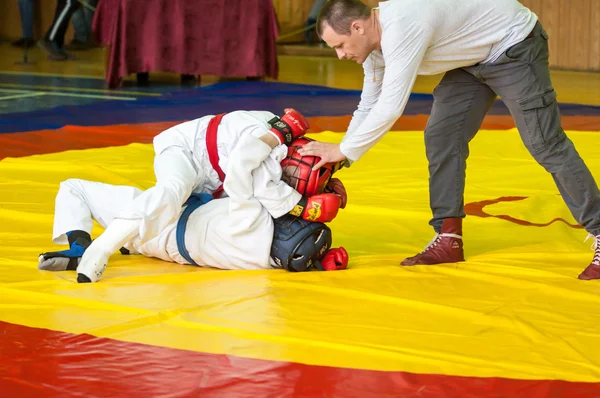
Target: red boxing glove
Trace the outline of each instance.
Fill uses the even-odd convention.
[[[322,266],[325,271],[339,270],[346,269],[348,264],[349,257],[347,251],[342,247],[329,249],[324,255],[320,262]]]
[[[291,108],[286,108],[284,116],[272,123],[270,131],[277,137],[280,143],[289,146],[293,140],[304,135],[309,128],[309,124],[308,122],[301,113]]]
[[[331,178],[327,184],[325,188],[325,192],[338,194],[341,198],[341,204],[340,208],[343,209],[345,208],[347,201],[347,194],[344,186],[342,182],[337,178]]]
[[[324,193],[311,196],[310,198],[303,196],[302,198],[290,213],[291,215],[300,216],[305,220],[313,222],[329,222],[335,218],[341,205],[342,200],[339,195],[331,193]]]

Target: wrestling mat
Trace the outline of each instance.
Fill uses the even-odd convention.
[[[54,200],[60,182],[71,177],[149,188],[153,182],[151,137],[180,120],[204,115],[220,104],[222,109],[280,109],[291,105],[311,116],[315,139],[337,142],[359,93],[329,89],[321,96],[310,86],[282,85],[280,96],[273,101],[273,87],[261,107],[259,92],[228,98],[231,85],[223,84],[171,98],[184,113],[152,112],[149,108],[166,109],[174,105],[162,97],[150,106],[139,101],[124,110],[113,107],[114,117],[104,117],[111,104],[55,109],[56,118],[45,124],[49,110],[6,117],[0,141],[0,389],[9,397],[134,396],[155,397],[474,397],[600,397],[600,281],[580,281],[576,277],[593,259],[585,231],[577,226],[550,177],[527,153],[508,117],[499,106],[472,142],[467,175],[464,263],[433,266],[400,267],[400,260],[421,250],[433,238],[428,201],[428,177],[422,131],[429,97],[414,97],[405,119],[361,160],[337,175],[346,185],[350,203],[331,224],[335,246],[344,246],[350,254],[349,269],[337,272],[225,271],[174,264],[136,256],[113,255],[102,279],[96,284],[77,284],[75,272],[43,272],[36,269],[38,253],[59,248],[51,243]],[[564,106],[568,134],[599,181],[600,159],[598,108]],[[208,90],[214,99],[202,106]]]

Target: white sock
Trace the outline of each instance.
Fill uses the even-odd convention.
[[[115,219],[107,228],[104,233],[97,238],[86,250],[77,268],[77,273],[84,275],[92,282],[96,282],[101,276],[105,270],[108,262],[109,257],[138,234],[138,230],[141,223],[139,219],[133,220],[119,219]]]

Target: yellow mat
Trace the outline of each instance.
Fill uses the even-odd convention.
[[[467,216],[464,225],[466,263],[435,266],[399,267],[400,260],[421,250],[433,238],[428,200],[428,177],[422,132],[389,133],[373,150],[351,168],[338,173],[348,189],[349,204],[332,224],[335,246],[343,245],[351,256],[348,270],[337,272],[288,273],[284,271],[222,271],[183,266],[135,256],[114,255],[100,283],[77,285],[74,272],[43,272],[36,269],[38,253],[59,248],[51,244],[54,198],[60,181],[72,177],[147,188],[153,184],[152,145],[134,144],[122,147],[83,150],[2,160],[0,169],[0,320],[25,325],[205,352],[333,366],[455,375],[584,381],[600,381],[600,281],[578,281],[577,276],[593,258],[584,231],[557,221],[546,227],[525,226],[492,217]],[[467,174],[466,204],[506,196],[522,196],[528,199],[488,205],[485,212],[541,224],[559,217],[575,225],[550,176],[528,155],[515,130],[510,131],[481,131],[472,142]],[[568,132],[596,178],[600,178],[600,150],[597,133]],[[329,141],[340,141],[341,134],[323,133],[312,137]]]

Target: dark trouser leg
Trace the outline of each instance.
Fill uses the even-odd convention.
[[[19,5],[20,15],[22,26],[22,38],[26,38],[33,39],[34,10],[34,0],[19,0]]]
[[[58,48],[62,48],[64,44],[64,37],[66,33],[70,19],[74,11],[78,8],[79,4],[76,0],[57,0],[57,5],[53,22],[44,37],[48,40],[54,42]]]
[[[577,222],[584,226],[586,230],[594,235],[600,234],[600,191],[590,171],[561,127],[561,119],[555,92],[552,85],[548,65],[548,37],[539,23],[529,38],[511,48],[496,61],[486,65],[481,71],[481,75],[489,86],[500,96],[509,109],[515,121],[523,142],[535,160],[551,174],[561,195]]]
[[[427,159],[429,163],[429,175],[430,204],[433,215],[430,223],[439,234],[444,219],[464,217],[464,193],[466,173],[466,161],[469,155],[469,149],[468,145],[479,129],[486,114],[494,102],[496,95],[490,88],[472,75],[461,69],[456,69],[446,73],[441,81],[434,91],[434,104],[424,133]]]

